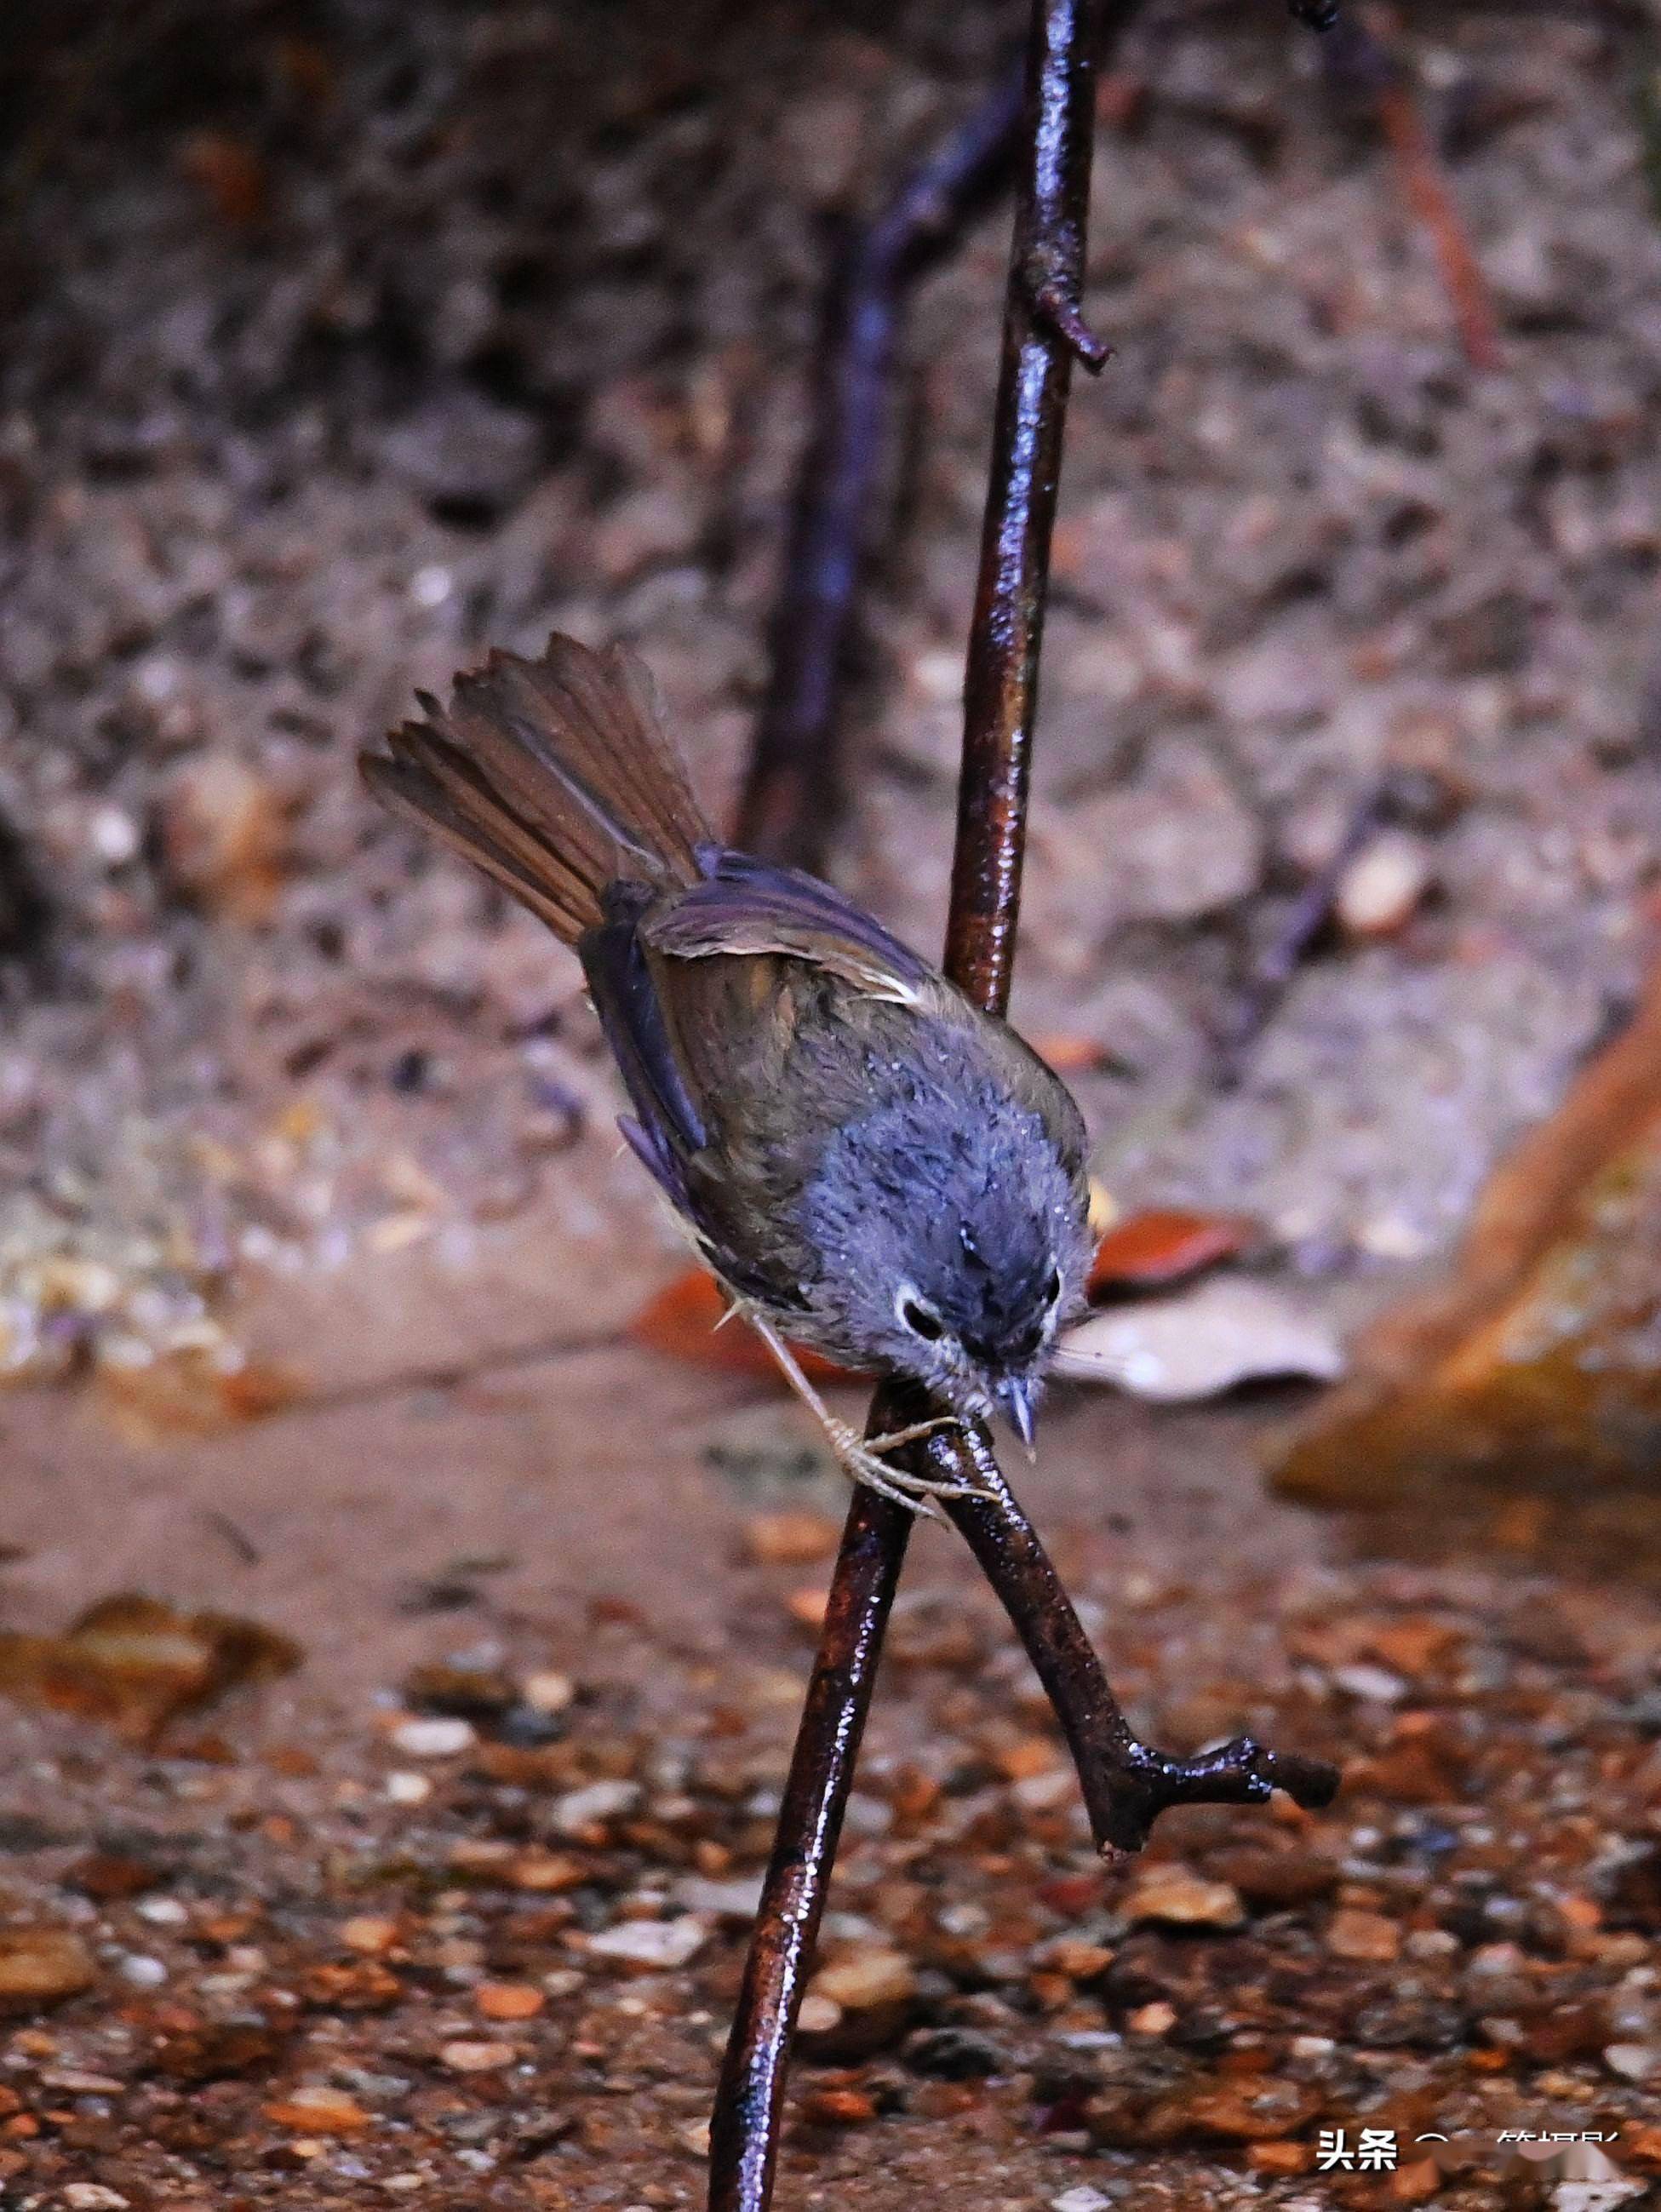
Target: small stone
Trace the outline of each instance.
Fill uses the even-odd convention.
[[[1341,1908],[1334,1912],[1326,1934],[1328,1948],[1337,1956],[1362,1963],[1390,1963],[1399,1956],[1402,1933],[1396,1923],[1378,1913],[1354,1908]]]
[[[648,1968],[672,1971],[686,1965],[705,1942],[709,1932],[708,1922],[689,1914],[676,1921],[627,1921],[589,1937],[587,1948],[592,1954]]]
[[[758,1873],[720,1881],[697,1875],[683,1876],[673,1887],[674,1901],[691,1911],[739,1921],[752,1921],[759,1907],[764,1877]]]
[[[142,1899],[134,1908],[138,1917],[155,1925],[166,1926],[182,1926],[188,1919],[187,1908],[175,1899],[163,1897]]]
[[[695,2158],[708,2159],[710,2150],[710,2124],[707,2119],[691,2123],[678,2131],[678,2139],[684,2148]]]
[[[440,2048],[439,2059],[447,2069],[459,2073],[480,2073],[500,2069],[512,2063],[518,2055],[515,2046],[507,2042],[466,2039],[449,2040]]]
[[[586,1870],[581,1862],[570,1855],[533,1847],[514,1856],[504,1870],[508,1881],[514,1888],[533,1893],[551,1894],[578,1886],[585,1878]]]
[[[843,2018],[843,2008],[829,1997],[811,1989],[804,1996],[798,2015],[799,2030],[806,2036],[825,2036],[830,2034],[839,2025]]]
[[[63,2201],[69,2212],[125,2212],[131,2200],[113,2189],[99,2184],[71,2182],[63,2190]]]
[[[1341,877],[1334,908],[1340,925],[1350,936],[1369,939],[1391,935],[1405,926],[1426,896],[1433,877],[1428,853],[1422,841],[1406,830],[1386,830],[1375,837],[1349,864]]]
[[[639,1803],[642,1793],[638,1784],[624,1779],[601,1780],[563,1794],[555,1800],[551,1811],[552,1825],[560,1834],[579,1836],[590,1828],[632,1812]]]
[[[825,2125],[845,2126],[865,2124],[875,2118],[877,2108],[869,2094],[852,2087],[823,2087],[807,2092],[801,2100],[802,2116],[810,2122]]]
[[[1294,2175],[1310,2170],[1315,2154],[1311,2146],[1284,2141],[1271,2141],[1248,2144],[1245,2155],[1247,2166],[1254,2172],[1275,2176]]]
[[[1621,2043],[1609,2045],[1602,2051],[1603,2062],[1609,2070],[1622,2079],[1641,2083],[1661,2078],[1661,2045]]]
[[[808,1565],[834,1556],[841,1534],[837,1524],[824,1516],[804,1510],[782,1510],[752,1516],[743,1530],[745,1547],[749,1558],[757,1564]]]
[[[428,1777],[406,1770],[399,1770],[387,1774],[385,1782],[385,1794],[388,1801],[395,1804],[411,1806],[423,1802],[432,1795],[433,1784]]]
[[[369,2125],[371,2116],[347,2094],[326,2085],[301,2086],[286,2098],[265,2107],[265,2117],[277,2125],[307,2134],[342,2136],[360,2132]]]
[[[153,1989],[161,1987],[167,1980],[167,1968],[163,1961],[151,1955],[138,1954],[125,1954],[119,1960],[118,1970],[125,1981],[137,1988]]]
[[[391,1741],[397,1749],[407,1756],[425,1759],[437,1759],[455,1756],[467,1750],[477,1741],[477,1732],[470,1721],[456,1717],[419,1717],[403,1721],[392,1731]]]
[[[532,2018],[542,2011],[546,2002],[544,1991],[529,1984],[487,1982],[477,1985],[472,1996],[476,2009],[487,2019],[503,2022],[520,2021]]]
[[[1335,1686],[1360,1701],[1388,1704],[1398,1702],[1405,1696],[1408,1686],[1401,1677],[1381,1667],[1361,1662],[1333,1668],[1331,1678]]]
[[[903,1954],[889,1949],[872,1948],[850,1951],[821,1968],[810,1984],[810,1994],[830,2000],[843,2011],[856,2011],[909,2002],[916,1992],[916,1972],[910,1960]]]
[[[540,1670],[526,1677],[520,1691],[522,1701],[541,1714],[554,1714],[563,1711],[574,1701],[575,1686],[570,1676],[555,1670]]]
[[[1092,2186],[1083,2185],[1068,2190],[1050,2200],[1050,2212],[1109,2212],[1112,2200]]]
[[[1127,2025],[1133,2033],[1150,2037],[1165,2036],[1177,2023],[1177,2013],[1167,2001],[1155,2001],[1131,2011],[1127,2016]]]
[[[1170,1925],[1232,1929],[1243,1923],[1246,1911],[1238,1892],[1230,1884],[1199,1877],[1179,1867],[1159,1867],[1145,1874],[1124,1905],[1125,1916],[1134,1923],[1157,1923]]]
[[[1009,2052],[987,2036],[966,2027],[950,2025],[919,2030],[908,2039],[903,2054],[907,2065],[914,2071],[935,2080],[958,2082],[987,2078],[1012,2069],[1013,2062]]]
[[[94,808],[87,823],[89,847],[106,866],[118,867],[129,864],[137,854],[142,841],[140,830],[131,815],[113,804]]]
[[[95,1978],[93,1959],[80,1938],[66,1928],[20,1927],[0,1931],[0,2014],[25,2013],[59,2002],[89,1988]]]
[[[828,1590],[816,1586],[803,1586],[789,1593],[785,1601],[786,1609],[791,1618],[800,1626],[816,1632],[823,1627],[829,1601]]]
[[[376,1956],[385,1953],[399,1940],[399,1923],[390,1918],[370,1916],[356,1916],[343,1923],[338,1930],[339,1940],[350,1949],[366,1955]]]

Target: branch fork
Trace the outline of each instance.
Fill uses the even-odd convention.
[[[986,1012],[1006,1011],[1014,946],[1041,639],[1066,405],[1073,358],[1099,369],[1108,350],[1080,315],[1100,0],[1033,0],[1026,67],[1018,197],[981,563],[966,672],[963,760],[945,969]],[[788,2049],[808,1972],[882,1644],[915,1519],[906,1504],[861,1485],[849,1506],[711,2123],[709,2212],[767,2212],[776,2163]],[[1183,1760],[1135,1739],[1040,1540],[1005,1481],[983,1430],[955,1425],[920,1437],[896,1457],[929,1490],[964,1539],[1014,1624],[1058,1717],[1077,1770],[1097,1846],[1107,1858],[1140,1850],[1159,1813],[1177,1804],[1259,1802],[1278,1786],[1307,1808],[1330,1802],[1340,1778],[1323,1763],[1279,1754],[1246,1738]],[[866,1436],[891,1437],[936,1413],[922,1394],[888,1384],[877,1390]],[[1118,0],[1116,28],[1129,12],[1130,0]],[[766,810],[748,810],[752,835]]]

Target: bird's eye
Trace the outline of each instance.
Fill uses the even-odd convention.
[[[1058,1269],[1052,1267],[1044,1291],[1045,1303],[1050,1306],[1058,1304],[1062,1297],[1062,1288]]]
[[[904,1297],[900,1300],[898,1309],[900,1318],[912,1332],[925,1341],[933,1342],[940,1340],[945,1334],[944,1325],[937,1316],[913,1297]]]

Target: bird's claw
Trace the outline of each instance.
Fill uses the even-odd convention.
[[[959,1425],[953,1416],[938,1416],[899,1430],[867,1438],[844,1423],[836,1422],[829,1428],[830,1439],[840,1463],[851,1479],[867,1486],[890,1500],[926,1517],[940,1519],[937,1500],[954,1502],[984,1495],[978,1485],[954,1478],[935,1478],[886,1465],[881,1455],[900,1449],[941,1430]]]

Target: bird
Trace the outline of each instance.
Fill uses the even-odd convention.
[[[1062,1081],[1006,1022],[981,1010],[935,967],[829,883],[730,848],[711,830],[666,730],[648,671],[627,647],[593,647],[556,632],[538,659],[499,650],[455,678],[447,705],[417,693],[420,712],[360,757],[367,783],[380,799],[477,865],[574,949],[630,1106],[618,1127],[721,1286],[730,1310],[753,1326],[853,1480],[922,1513],[968,1486],[892,1463],[899,1448],[944,1426],[1006,1416],[1031,1453],[1044,1373],[1060,1328],[1082,1302],[1091,1256],[1085,1123]],[[922,1389],[939,1411],[886,1434],[864,1437],[831,1412],[802,1370],[798,1348]]]

